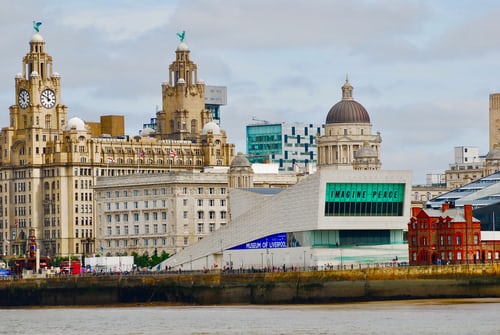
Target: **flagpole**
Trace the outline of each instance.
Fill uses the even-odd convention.
[[[493,211],[493,261],[495,262],[497,261],[496,256],[496,250],[495,229],[495,214]]]

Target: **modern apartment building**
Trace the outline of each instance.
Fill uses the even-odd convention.
[[[310,173],[316,170],[317,154],[316,137],[323,134],[323,126],[303,123],[270,123],[266,121],[261,121],[257,123],[246,126],[246,137],[247,153],[249,161],[253,163],[278,163],[280,171],[301,171]]]

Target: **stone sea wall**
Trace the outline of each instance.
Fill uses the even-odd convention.
[[[378,268],[350,270],[255,273],[231,273],[183,274],[161,273],[138,275],[75,276],[35,279],[0,280],[0,306],[6,307],[19,306],[103,305],[130,303],[138,304],[147,303],[162,303],[204,305],[221,304],[279,304],[302,303],[329,303],[353,301],[363,301],[434,298],[495,297],[500,297],[500,264],[484,264],[477,265]]]

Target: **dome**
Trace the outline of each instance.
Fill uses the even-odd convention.
[[[361,148],[359,148],[355,155],[355,158],[377,158],[378,156],[376,150],[370,146],[368,142],[365,142]]]
[[[52,76],[55,78],[60,78],[60,74],[57,72],[53,72]]]
[[[231,168],[242,167],[251,167],[251,165],[249,161],[246,157],[242,152],[238,152],[237,156],[235,157],[231,163]]]
[[[342,100],[333,106],[328,113],[326,120],[326,124],[339,123],[370,123],[370,118],[368,113],[364,107],[359,103],[354,100],[352,94],[353,88],[350,84],[346,78],[346,83],[342,87]]]
[[[214,121],[206,123],[202,130],[202,135],[207,135],[211,130],[214,135],[220,135],[220,128]]]
[[[189,48],[186,43],[182,42],[177,46],[177,51],[189,51]]]
[[[44,42],[44,40],[40,33],[36,33],[32,36],[31,41],[32,42]]]
[[[67,131],[71,131],[69,130],[75,129],[78,131],[86,130],[84,121],[77,117],[72,117],[68,122],[65,129]]]
[[[147,127],[146,127],[142,129],[141,136],[146,137],[153,135],[155,132],[155,130],[151,128]]]

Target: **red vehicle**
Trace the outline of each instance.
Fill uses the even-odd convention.
[[[71,260],[71,265],[69,261],[61,261],[59,266],[61,270],[61,273],[68,274],[78,275],[81,274],[81,264],[79,260]]]
[[[22,274],[23,270],[36,270],[36,258],[34,257],[28,257],[24,258],[20,258],[14,259],[11,263],[11,269],[12,273],[18,275]],[[47,257],[40,257],[39,264],[40,268],[48,267],[50,263],[50,259]]]

